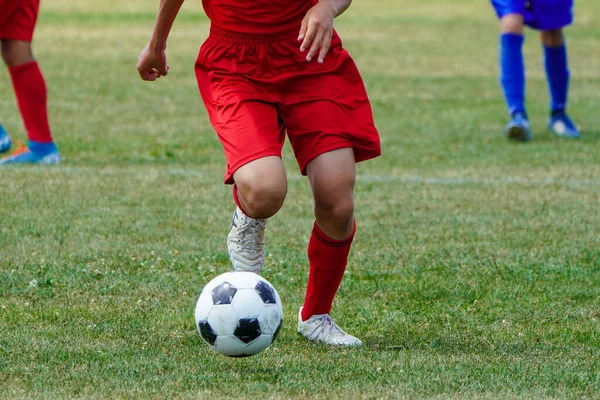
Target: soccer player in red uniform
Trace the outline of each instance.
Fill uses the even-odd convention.
[[[229,255],[235,270],[260,272],[264,262],[264,233],[267,220],[281,208],[287,191],[287,178],[281,158],[281,150],[287,133],[302,173],[308,177],[314,197],[315,221],[308,247],[310,268],[305,301],[298,314],[298,331],[305,337],[332,345],[353,346],[363,344],[360,340],[340,329],[329,315],[334,297],[342,280],[356,227],[353,196],[357,162],[380,156],[380,140],[373,121],[371,108],[360,74],[333,28],[334,19],[350,6],[351,0],[253,0],[250,5],[243,0],[202,0],[211,22],[210,35],[200,49],[195,68],[199,89],[211,121],[224,148],[227,164],[224,182],[233,185],[233,195],[236,205],[227,242]],[[183,0],[161,0],[158,15],[150,41],[139,57],[137,68],[143,80],[152,81],[167,74],[169,69],[165,53],[167,38]]]
[[[47,112],[47,94],[45,81],[39,67],[32,54],[31,43],[39,8],[39,0],[0,0],[0,37],[2,58],[9,71],[20,111],[28,136],[28,146],[16,150],[13,155],[0,160],[0,164],[25,163],[55,164],[60,162],[60,156],[57,148],[53,140],[49,126]],[[0,153],[7,151],[11,145],[11,139],[0,124]]]

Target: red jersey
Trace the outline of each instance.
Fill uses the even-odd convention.
[[[276,33],[300,27],[301,22],[309,9],[319,1],[317,0],[203,0],[203,6],[212,24],[222,29],[230,31],[251,34],[267,34]]]

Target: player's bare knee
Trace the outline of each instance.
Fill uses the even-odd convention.
[[[349,224],[354,220],[354,203],[352,198],[348,198],[346,199],[339,199],[332,201],[323,201],[315,203],[315,214],[317,215],[317,219],[326,220],[334,227],[339,230],[345,230]]]
[[[13,40],[2,40],[1,52],[2,58],[4,62],[8,67],[12,67],[24,64],[30,62],[35,61],[31,50],[31,46],[29,42]]]
[[[544,46],[549,47],[558,47],[562,46],[564,42],[564,38],[563,33],[561,29],[554,30],[549,30],[541,31],[540,36],[541,36],[541,40]]]
[[[242,204],[246,212],[254,218],[261,218],[259,219],[269,218],[276,214],[283,205],[287,191],[287,186],[284,181],[283,183],[276,180],[263,179],[254,181],[249,184],[238,185],[238,194],[241,198]]]
[[[524,35],[524,20],[522,15],[518,14],[508,14],[500,19],[500,28],[502,33],[508,33]]]

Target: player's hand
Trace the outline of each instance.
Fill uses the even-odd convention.
[[[146,81],[154,81],[160,77],[168,74],[169,67],[168,67],[166,55],[165,51],[159,51],[151,50],[149,46],[146,46],[138,58],[137,69],[142,79]]]
[[[308,11],[302,22],[299,34],[298,41],[303,41],[299,50],[303,52],[309,49],[306,59],[309,63],[319,50],[318,58],[318,62],[322,63],[329,50],[333,34],[333,23],[334,19],[337,15],[336,9],[327,1],[320,1]]]

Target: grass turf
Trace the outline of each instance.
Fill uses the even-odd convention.
[[[266,277],[276,286],[286,306],[284,326],[276,344],[264,354],[246,359],[228,359],[211,352],[194,329],[193,308],[202,286],[217,274],[230,270],[224,243],[232,208],[230,189],[221,184],[224,157],[201,104],[191,66],[209,25],[198,2],[186,4],[169,42],[170,75],[151,85],[140,81],[135,70],[136,57],[148,38],[156,5],[139,0],[94,2],[58,0],[44,3],[33,47],[49,83],[51,123],[66,162],[57,168],[2,168],[0,195],[0,392],[3,398],[229,398],[246,397],[291,398],[596,398],[600,390],[600,128],[600,62],[599,5],[580,1],[574,26],[567,31],[572,73],[571,112],[584,131],[581,141],[564,141],[545,131],[548,101],[539,42],[531,31],[525,48],[528,71],[528,100],[535,140],[527,145],[510,144],[500,135],[506,119],[497,79],[497,27],[493,13],[486,2],[445,0],[430,4],[414,0],[357,1],[335,24],[362,71],[382,137],[383,157],[360,165],[356,193],[358,231],[346,276],[332,312],[342,327],[366,341],[363,349],[332,349],[304,341],[295,332],[296,311],[302,302],[307,274],[306,247],[312,221],[312,203],[307,182],[299,175],[289,146],[283,155],[290,177],[289,199],[268,227]],[[0,79],[2,123],[17,139],[25,140],[7,75]]]

